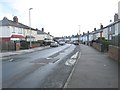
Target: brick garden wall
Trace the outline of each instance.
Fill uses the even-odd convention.
[[[109,45],[109,48],[108,53],[109,57],[115,60],[120,62],[120,47],[115,46],[111,45]]]
[[[101,49],[101,45],[98,43],[93,42],[92,46],[94,46],[92,47],[98,50],[99,51],[103,51]]]

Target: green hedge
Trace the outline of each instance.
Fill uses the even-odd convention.
[[[29,49],[30,47],[30,43],[31,42],[23,40],[21,41],[20,42],[21,48],[19,49]],[[41,46],[43,45],[43,40],[39,40],[41,41],[33,41],[31,43],[33,44],[31,45],[38,44]]]
[[[102,47],[103,51],[108,51],[109,46],[111,43],[111,41],[107,40],[103,37],[101,38],[99,37],[97,41],[98,43],[102,44]]]

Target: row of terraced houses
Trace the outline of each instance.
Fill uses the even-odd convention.
[[[0,50],[3,51],[12,51],[22,49],[26,49],[31,48],[38,47],[42,45],[46,45],[52,41],[53,40],[53,36],[49,34],[51,33],[47,32],[49,33],[44,32],[44,28],[42,28],[42,30],[35,29],[23,24],[18,22],[18,18],[19,17],[15,16],[14,15],[13,20],[10,20],[6,17],[2,18],[4,19],[0,21]],[[30,43],[29,45],[30,40],[32,43],[32,47],[30,47]]]
[[[93,28],[95,29],[91,32],[87,31],[89,32],[85,33],[83,31],[83,35],[81,35],[80,39],[83,44],[89,45],[98,50],[102,52],[106,52],[107,50],[109,57],[110,57],[115,60],[120,62],[120,18],[119,14],[115,14],[114,17],[114,22],[113,22],[110,24],[104,27],[103,26],[101,23],[100,28],[100,29]]]
[[[31,41],[33,41],[44,40],[45,38],[50,39],[54,38],[53,37],[53,36],[49,34],[51,33],[46,33],[44,32],[44,28],[41,30],[35,29],[23,24],[18,22],[18,19],[16,15],[15,17],[14,15],[13,20],[13,21],[6,18],[8,17],[4,17],[3,20],[0,21],[0,39],[2,39],[4,41],[8,41],[13,40],[11,41],[21,40],[25,40],[30,41],[30,30],[32,31],[31,34]]]
[[[120,35],[120,21],[118,18],[118,20],[114,22],[107,26],[103,27],[103,25],[100,26],[100,29],[95,30],[97,29],[95,28],[94,27],[94,31],[90,32],[89,31],[86,33],[83,32],[83,36],[82,34],[81,39],[82,43],[89,44],[94,40],[96,40],[100,37],[101,38],[103,37],[107,40],[112,40],[113,37],[118,36]]]
[[[116,37],[117,37],[114,41],[116,42],[119,47],[120,43],[119,39],[120,35],[120,0],[118,3],[118,14],[117,12],[114,16],[114,22],[104,27],[103,26],[101,23],[100,28],[100,29],[93,28],[95,29],[91,32],[87,31],[89,32],[85,33],[83,31],[83,34],[80,39],[81,39],[82,43],[86,44],[90,44],[89,43],[93,41],[91,40],[96,40],[100,37],[101,39],[103,37],[107,40],[113,40],[115,36]]]

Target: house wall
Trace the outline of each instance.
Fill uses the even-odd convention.
[[[97,38],[97,34],[95,32],[93,35],[93,39],[96,40]]]
[[[98,39],[100,37],[100,33],[96,33],[96,39]]]
[[[36,41],[37,41],[36,37],[37,39],[37,31],[32,30],[32,31],[31,35],[36,38],[33,40]]]
[[[53,40],[53,37],[51,35],[47,34],[47,38],[51,40]]]
[[[37,42],[39,40],[44,40],[45,36],[44,34],[37,34],[36,38]]]
[[[42,34],[38,34],[36,38],[37,42],[39,40],[44,40],[44,35]]]
[[[24,36],[27,37],[25,36],[30,35],[30,30],[28,29],[23,29],[24,31]]]
[[[115,24],[115,36],[118,35],[118,24],[119,23]]]
[[[93,34],[89,34],[89,41],[92,41],[93,39]]]
[[[9,26],[0,26],[0,36],[1,38],[5,37],[3,38],[8,37],[12,36],[11,35],[10,33],[11,33],[10,29],[11,30]]]
[[[120,21],[118,24],[118,34],[120,34]]]
[[[107,41],[108,39],[108,28],[104,28],[103,31],[102,37],[104,37]]]
[[[11,36],[14,35],[22,35],[23,37],[23,28],[20,28],[12,26],[0,26],[0,37],[3,39],[9,38],[10,41],[11,40],[19,40],[19,38],[12,38],[10,39]]]
[[[10,26],[0,26],[0,37],[11,37],[13,35],[23,35],[23,29],[21,28]]]
[[[87,42],[87,36],[85,34],[83,37],[83,42]]]
[[[13,35],[23,35],[23,28],[13,27],[15,26],[9,26],[10,28],[10,36]]]
[[[112,36],[116,35],[115,34],[115,25],[112,25],[108,27],[108,40],[112,40]]]

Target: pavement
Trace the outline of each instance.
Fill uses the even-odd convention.
[[[43,47],[38,47],[30,49],[22,50],[15,51],[5,52],[1,52],[0,54],[0,58],[5,57],[7,57],[15,55],[22,54],[29,53],[41,50],[43,50],[51,47],[49,46],[41,46]]]
[[[74,67],[72,72],[71,73],[71,74],[68,79],[65,85],[65,88],[118,88],[118,63],[115,61],[109,58],[107,53],[103,53],[99,52],[93,48],[89,46],[83,45],[81,43],[80,48],[81,52],[80,56],[75,65],[75,67]]]

